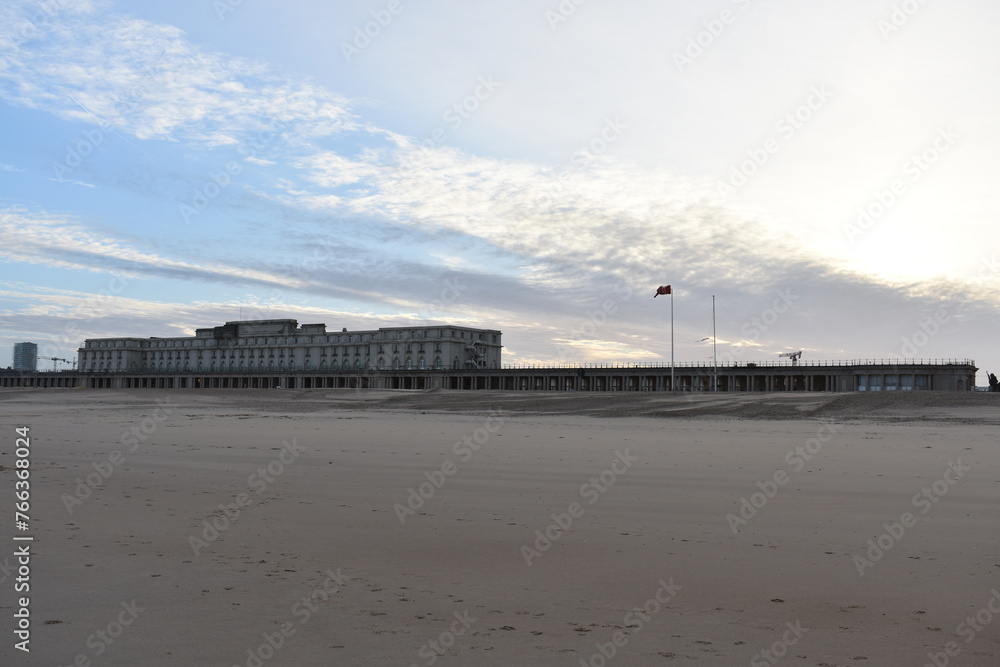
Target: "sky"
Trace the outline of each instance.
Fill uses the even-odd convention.
[[[41,356],[73,359],[86,337],[179,336],[232,320],[290,318],[339,330],[446,323],[502,330],[504,364],[663,363],[671,358],[671,297],[651,298],[660,284],[673,286],[673,349],[677,363],[712,362],[713,298],[719,363],[778,360],[781,353],[803,350],[803,361],[870,359],[975,359],[983,386],[988,372],[1000,372],[1000,274],[996,156],[1000,153],[1000,53],[994,48],[1000,5],[989,0],[729,0],[702,1],[510,0],[503,2],[180,0],[165,4],[122,0],[6,0],[0,7],[0,365],[10,365],[14,342],[36,341]]]

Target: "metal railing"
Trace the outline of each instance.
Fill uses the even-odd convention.
[[[770,361],[723,363],[717,365],[719,369],[737,369],[772,368],[778,367],[792,369],[808,367],[881,366],[944,366],[948,365],[975,366],[974,359],[857,359],[850,360],[810,361],[794,363],[787,361]],[[640,362],[621,364],[614,364],[595,362],[591,363],[547,365],[541,364],[506,364],[502,367],[506,370],[568,370],[591,369],[623,370],[648,368],[653,369],[670,369],[672,364],[660,362]],[[698,369],[714,369],[716,365],[709,362],[679,362],[674,364],[675,369],[691,368]]]
[[[641,362],[620,364],[593,362],[576,364],[505,364],[500,368],[443,368],[381,369],[369,367],[358,369],[305,368],[287,369],[151,369],[64,371],[59,373],[140,374],[168,375],[231,374],[278,375],[285,373],[302,374],[350,374],[431,373],[452,372],[467,373],[471,372],[484,373],[522,370],[533,371],[626,370],[644,369],[669,370],[672,365],[661,362]],[[789,361],[765,361],[718,364],[718,369],[751,371],[762,368],[780,368],[792,370],[807,368],[857,367],[944,366],[976,366],[973,359],[857,359],[850,360],[810,361],[793,364]],[[704,362],[681,362],[674,364],[675,370],[689,369],[712,370],[717,366]]]

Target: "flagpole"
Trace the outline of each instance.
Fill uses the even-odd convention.
[[[671,392],[676,391],[674,364],[674,319],[673,296],[673,290],[671,286],[670,292],[671,300]]]
[[[713,391],[718,391],[717,362],[717,347],[716,324],[716,318],[715,295],[713,295],[713,371],[713,383],[714,381]]]

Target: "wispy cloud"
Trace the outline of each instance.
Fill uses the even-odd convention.
[[[57,16],[45,22],[40,37],[23,43],[15,39],[21,27],[38,12],[34,2],[15,2],[8,5],[1,16],[7,28],[7,39],[0,46],[6,65],[0,69],[0,94],[10,102],[51,112],[65,119],[93,123],[95,118],[140,139],[187,140],[211,147],[239,142],[245,133],[260,131],[278,122],[288,125],[290,138],[329,136],[359,127],[356,119],[348,112],[346,99],[307,81],[278,77],[260,62],[206,51],[189,43],[179,28],[108,13],[97,14],[94,5],[79,5],[76,12]]]

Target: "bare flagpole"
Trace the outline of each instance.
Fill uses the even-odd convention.
[[[716,318],[715,295],[713,295],[713,371],[713,383],[714,381],[713,391],[718,391],[717,360],[717,347],[716,324]]]

